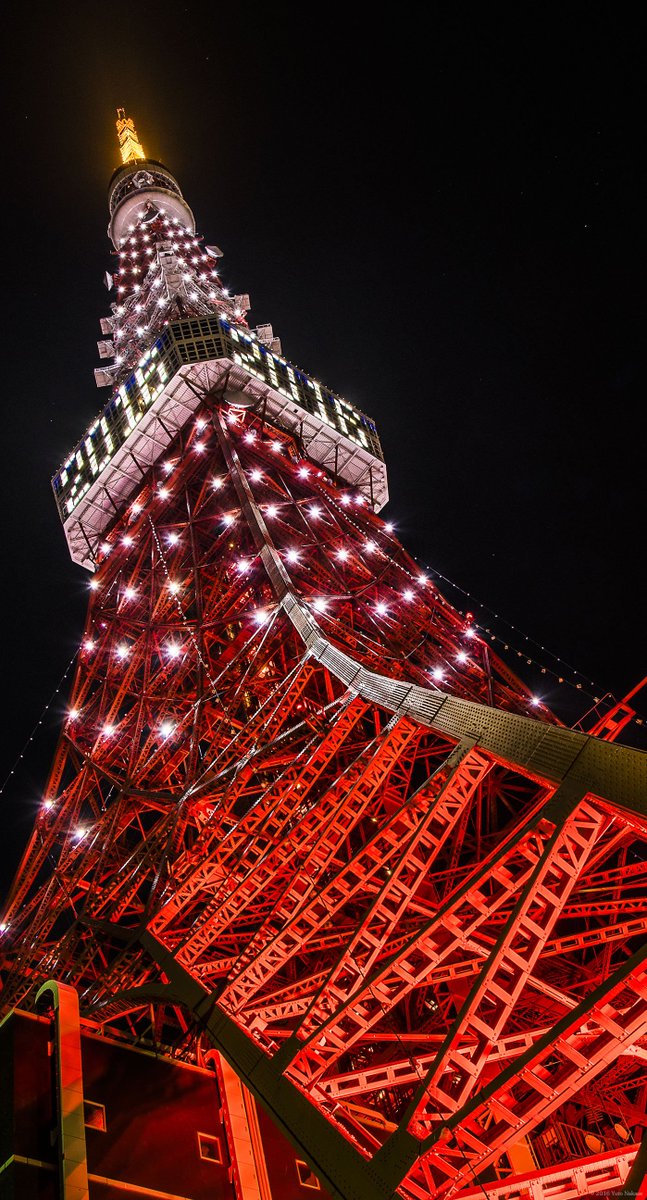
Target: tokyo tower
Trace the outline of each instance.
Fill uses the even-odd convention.
[[[93,1131],[89,1118],[73,1127],[74,1029],[85,1029],[106,1046],[137,1048],[194,1069],[215,1071],[227,1112],[228,1179],[207,1195],[269,1200],[316,1192],[345,1200],[559,1200],[598,1194],[644,1194],[647,1058],[647,758],[615,741],[619,725],[601,724],[595,737],[561,726],[420,569],[379,514],[389,496],[379,435],[371,418],[286,359],[270,325],[248,326],[249,299],[221,286],[218,247],[203,244],[176,179],[162,164],[146,157],[131,118],[119,109],[117,128],[122,162],[109,182],[110,314],[102,319],[96,380],[111,396],[52,482],[71,558],[90,572],[90,599],[68,710],[37,820],[1,919],[3,1011],[37,1012],[44,1000],[58,1024],[59,1192],[67,1200],[113,1196],[87,1159]],[[249,1095],[298,1153],[294,1190],[272,1183],[273,1152],[243,1122]],[[126,1195],[180,1195],[142,1185]],[[187,1181],[181,1195],[203,1195]]]

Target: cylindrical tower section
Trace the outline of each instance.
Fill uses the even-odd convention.
[[[110,222],[107,232],[117,250],[128,235],[130,228],[148,212],[153,216],[160,211],[172,217],[177,217],[191,232],[195,232],[195,220],[192,212],[182,195],[179,185],[170,172],[160,163],[152,159],[138,158],[119,167],[113,174],[109,187],[109,200]]]

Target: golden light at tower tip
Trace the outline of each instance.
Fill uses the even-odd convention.
[[[127,117],[123,108],[118,108],[116,125],[122,162],[124,165],[132,161],[142,160],[146,157],[135,128],[133,118]]]

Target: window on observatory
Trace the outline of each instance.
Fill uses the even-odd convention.
[[[86,1127],[103,1132],[106,1132],[107,1127],[105,1105],[84,1099],[84,1123]]]
[[[197,1132],[199,1154],[201,1159],[215,1163],[222,1164],[222,1154],[221,1150],[220,1139],[216,1136],[201,1132]]]
[[[318,1179],[307,1164],[301,1160],[295,1160],[299,1182],[302,1187],[314,1190],[322,1190]]]

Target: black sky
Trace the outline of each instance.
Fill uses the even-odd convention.
[[[642,572],[645,361],[645,41],[608,6],[575,6],[558,20],[540,6],[522,6],[516,16],[466,4],[376,8],[161,3],[72,7],[25,4],[6,32],[9,55],[3,116],[5,317],[3,429],[3,670],[0,781],[14,764],[79,641],[87,591],[87,576],[70,563],[48,480],[108,397],[93,386],[98,321],[110,302],[100,280],[108,265],[106,186],[117,159],[113,110],[122,104],[134,117],[146,150],[173,170],[207,240],[223,247],[223,280],[252,299],[251,323],[272,322],[289,358],[368,411],[378,423],[390,472],[390,516],[410,550],[478,598],[449,597],[524,651],[535,638],[605,690],[621,695],[646,673]],[[57,700],[1,798],[9,859],[31,825],[61,707]],[[568,689],[539,678],[548,702],[568,707]]]

